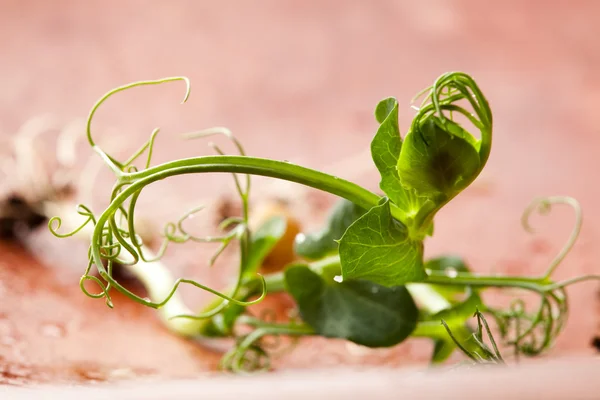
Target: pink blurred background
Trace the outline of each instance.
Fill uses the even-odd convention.
[[[184,90],[181,83],[138,89],[114,97],[100,110],[94,124],[100,143],[115,134],[127,141],[119,154],[127,154],[147,138],[153,128],[161,126],[155,162],[207,152],[201,144],[191,145],[175,138],[177,133],[214,126],[228,126],[245,145],[248,154],[285,160],[330,171],[334,164],[350,160],[350,167],[332,172],[376,190],[378,179],[367,150],[376,126],[372,111],[379,100],[391,95],[400,99],[400,126],[404,133],[411,119],[410,98],[446,71],[461,70],[473,75],[491,103],[495,122],[494,146],[487,168],[478,180],[437,218],[436,236],[427,243],[428,256],[450,251],[465,256],[476,270],[518,274],[542,272],[569,234],[573,218],[569,210],[558,209],[549,220],[534,219],[540,235],[528,236],[519,226],[520,213],[535,196],[568,195],[579,199],[584,209],[584,227],[579,241],[557,276],[563,278],[598,271],[599,222],[597,173],[599,140],[596,108],[600,100],[599,3],[592,1],[413,1],[232,1],[228,3],[203,1],[148,2],[140,1],[3,1],[0,5],[0,139],[10,138],[27,119],[47,112],[66,122],[86,117],[93,103],[108,90],[133,81],[185,74],[192,81],[192,95],[187,105],[178,105]],[[134,375],[189,376],[214,368],[218,355],[168,335],[155,320],[151,311],[123,301],[113,310],[82,296],[77,283],[85,258],[63,257],[65,265],[41,263],[14,246],[0,245],[0,334],[15,339],[0,345],[0,364],[21,370],[24,380],[89,380],[114,378],[110,371],[128,370]],[[387,351],[351,352],[344,344],[318,340],[281,362],[286,368],[305,368],[317,356],[319,366],[366,364],[401,365],[425,358],[428,350],[408,345]],[[573,315],[553,354],[594,354],[589,344],[598,327],[596,284],[586,284],[570,291]],[[200,200],[213,198],[224,190],[220,176],[209,176],[199,183],[165,182],[162,198],[147,196],[141,205],[167,219]],[[195,269],[198,253],[190,250],[168,256],[176,271]],[[69,245],[41,239],[42,250],[50,254]],[[46,324],[62,327],[64,334],[52,336],[40,334]],[[102,176],[97,193],[109,187],[109,175]],[[93,152],[81,145],[82,163]],[[320,222],[314,216],[305,220],[308,227]]]

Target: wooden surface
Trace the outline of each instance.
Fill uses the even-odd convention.
[[[84,1],[3,1],[0,5],[0,139],[8,139],[29,118],[49,112],[65,123],[86,116],[93,103],[108,90],[127,82],[183,74],[192,80],[192,99],[184,106],[177,105],[184,91],[181,84],[141,89],[115,97],[99,113],[93,127],[101,144],[119,135],[126,142],[117,154],[123,158],[149,136],[155,126],[164,128],[157,143],[156,162],[209,152],[201,145],[176,140],[176,133],[216,126],[227,126],[245,143],[248,154],[286,160],[332,172],[375,189],[379,180],[366,151],[376,127],[372,112],[379,99],[395,95],[400,101],[400,127],[404,133],[411,119],[410,98],[445,71],[460,70],[473,74],[490,101],[495,119],[494,144],[488,166],[477,182],[443,211],[437,221],[435,237],[427,242],[427,256],[450,252],[465,256],[476,271],[528,274],[541,272],[568,236],[573,219],[569,210],[557,209],[550,219],[534,219],[539,233],[533,238],[518,226],[521,212],[532,198],[545,195],[571,195],[581,201],[585,217],[581,238],[557,274],[561,278],[599,271],[598,149],[600,144],[597,107],[600,99],[600,53],[597,49],[599,2],[570,2],[510,1],[489,3],[477,1],[370,2],[356,1],[236,1],[226,6],[216,2],[183,1],[170,3]],[[122,380],[134,377],[194,377],[215,367],[219,354],[169,335],[160,325],[151,311],[117,297],[115,310],[83,296],[77,282],[85,266],[85,244],[56,240],[41,231],[28,243],[34,256],[12,245],[0,244],[0,380],[12,383]],[[413,341],[390,350],[365,350],[320,338],[306,343],[276,363],[283,370],[359,365],[400,366],[427,359],[429,344]],[[166,222],[193,206],[216,198],[232,185],[217,175],[165,181],[139,199],[141,212]],[[551,357],[572,354],[593,355],[589,340],[598,332],[597,285],[593,283],[570,289],[572,316]],[[266,196],[274,192],[297,199],[292,208],[312,228],[332,199],[286,185],[274,186],[257,179],[255,194]],[[208,282],[223,283],[223,270],[207,270],[204,249],[189,247],[168,254],[166,260],[177,274],[204,278]],[[110,175],[102,174],[94,191],[95,208],[106,204]],[[186,300],[198,305],[207,297],[186,289]],[[93,155],[89,148],[81,145],[81,163]]]

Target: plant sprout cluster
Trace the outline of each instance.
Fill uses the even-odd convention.
[[[556,283],[551,276],[573,246],[581,227],[581,210],[576,200],[562,196],[536,199],[524,213],[523,224],[529,230],[528,217],[533,211],[548,212],[553,204],[571,205],[576,215],[575,227],[567,244],[541,276],[531,277],[474,274],[462,259],[452,256],[424,260],[424,241],[434,233],[434,216],[477,178],[487,162],[492,146],[492,113],[488,102],[472,77],[459,71],[441,75],[431,86],[417,96],[421,101],[408,131],[402,138],[398,124],[398,102],[393,97],[382,100],[374,110],[379,127],[371,144],[371,155],[381,177],[381,195],[338,177],[287,162],[246,156],[242,147],[227,128],[214,128],[185,135],[188,140],[223,134],[235,144],[239,155],[227,155],[213,144],[216,155],[180,159],[152,166],[152,156],[157,128],[146,143],[128,159],[121,162],[96,145],[90,128],[97,109],[114,94],[135,87],[183,80],[186,85],[185,101],[191,92],[188,79],[180,77],[134,83],[111,90],[93,106],[87,122],[87,140],[116,178],[107,208],[97,215],[84,205],[77,207],[85,222],[73,232],[59,234],[61,219],[56,216],[48,223],[55,236],[69,237],[92,224],[88,263],[80,283],[85,295],[103,300],[112,308],[111,290],[117,290],[138,303],[157,309],[168,328],[183,337],[235,338],[235,344],[222,360],[223,369],[241,372],[269,369],[271,353],[266,338],[317,336],[342,339],[367,347],[392,347],[413,336],[433,340],[432,364],[444,362],[456,349],[465,353],[473,362],[500,363],[504,362],[484,315],[495,320],[503,344],[512,346],[516,355],[534,356],[550,348],[564,325],[568,310],[565,286],[597,276],[584,276]],[[143,190],[152,183],[178,175],[204,173],[231,173],[241,202],[241,215],[225,219],[219,227],[222,235],[207,237],[194,236],[185,228],[185,221],[203,207],[184,213],[178,221],[165,225],[161,249],[154,255],[135,230],[136,204]],[[253,231],[249,225],[250,175],[257,175],[296,182],[340,197],[320,231],[298,234],[294,248],[298,261],[284,267],[283,271],[262,275],[258,273],[262,262],[286,231],[286,221],[275,216]],[[170,244],[187,242],[216,243],[220,246],[208,263],[212,265],[227,246],[238,245],[239,263],[233,284],[227,288],[213,288],[191,279],[174,279],[160,259]],[[296,302],[297,316],[279,323],[253,314],[249,307],[276,292],[287,292]],[[491,288],[526,290],[539,296],[539,306],[531,311],[521,299],[515,299],[508,308],[495,308],[484,303],[482,292]],[[214,294],[216,299],[201,310],[189,310],[177,293],[178,287],[185,283]],[[149,297],[136,296],[112,275],[117,264],[126,267],[145,285]],[[89,290],[88,280],[97,286],[95,293]],[[476,316],[476,328],[469,322]]]

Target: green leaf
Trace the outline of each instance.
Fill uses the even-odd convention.
[[[447,300],[448,300],[451,306],[437,313],[430,315],[424,315],[424,320],[439,322],[443,319],[451,329],[456,339],[469,349],[473,350],[477,350],[477,344],[471,339],[474,332],[467,324],[470,319],[478,308],[483,304],[480,296],[478,292],[467,286],[429,285]],[[443,272],[450,275],[457,273],[470,273],[470,269],[461,258],[454,256],[445,256],[428,260],[425,264],[426,270]],[[457,347],[450,337],[446,339],[438,339],[434,340],[434,350],[432,356],[432,363],[440,363],[446,360]]]
[[[244,277],[255,273],[262,263],[267,255],[268,255],[285,233],[287,227],[285,219],[276,216],[269,219],[252,234],[246,261],[244,268]]]
[[[430,317],[431,320],[440,320],[444,319],[449,325],[456,324],[463,324],[473,316],[479,306],[480,308],[482,304],[481,298],[477,292],[472,292],[467,299],[457,304],[450,308],[441,311],[435,314]]]
[[[457,347],[455,343],[451,339],[445,340],[440,339],[436,339],[434,342],[434,348],[431,360],[431,363],[436,364],[442,363],[448,359],[452,354]]]
[[[466,324],[473,315],[482,304],[482,300],[477,292],[471,292],[470,296],[465,300],[449,308],[427,317],[426,320],[440,322],[444,320],[451,329],[453,334],[458,341],[462,343],[464,347],[475,352],[479,348],[478,344],[472,340],[474,331]],[[438,339],[434,341],[434,350],[432,356],[432,363],[440,363],[447,359],[457,347],[450,337],[446,339]]]
[[[431,363],[438,364],[447,360],[457,348],[456,343],[448,335],[448,339],[438,339],[434,340],[434,349],[432,354]],[[473,331],[466,323],[461,325],[454,325],[451,327],[454,337],[467,348],[473,350],[478,350],[477,344],[472,341]]]
[[[408,282],[416,282],[424,280],[427,276],[423,266],[423,245],[421,241],[414,241],[409,238],[407,228],[400,222],[392,218],[390,212],[389,200],[384,198],[380,204],[374,207],[356,221],[348,228],[340,241],[339,252],[343,279],[365,279],[389,287],[402,285]]]
[[[481,300],[478,294],[474,293],[465,301],[433,315],[428,316],[426,320],[440,323],[444,320],[457,340],[466,348],[473,351],[478,350],[478,344],[472,340],[474,331],[469,327],[468,322],[481,303]],[[432,363],[440,363],[447,360],[457,347],[455,343],[449,335],[446,339],[434,339],[434,348],[431,360]]]
[[[461,136],[454,131],[462,128],[450,121],[444,121],[445,130],[441,128],[435,118],[431,117],[422,124],[417,131],[412,131],[407,134],[397,165],[399,177],[405,188],[414,190],[421,196],[428,197],[436,203],[441,203],[453,197],[469,185],[477,176],[481,169],[479,154],[471,141],[466,139],[467,132]]]
[[[408,337],[416,327],[418,316],[418,310],[409,292],[402,286],[390,288],[366,281],[346,281],[339,283],[332,280],[326,281],[307,266],[298,265],[288,268],[285,272],[286,287],[297,303],[303,320],[311,326],[320,336],[346,339],[358,344],[371,347],[386,347],[396,345]]]
[[[323,258],[336,252],[338,248],[338,244],[336,241],[340,239],[348,227],[358,218],[365,213],[366,210],[345,199],[342,199],[336,203],[330,212],[325,225],[320,231],[312,233],[304,233],[297,235],[294,246],[297,254],[308,259],[314,260]]]
[[[375,112],[376,119],[380,124],[376,134],[371,143],[371,152],[373,160],[381,176],[380,187],[393,203],[397,205],[405,214],[409,218],[416,214],[425,199],[419,199],[414,192],[414,190],[404,188],[401,184],[397,169],[398,159],[400,155],[402,146],[402,141],[398,124],[398,101],[394,98],[388,98],[381,101],[377,106]]]

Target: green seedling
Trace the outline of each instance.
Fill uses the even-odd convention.
[[[235,344],[223,359],[222,367],[236,372],[268,369],[270,352],[264,338],[318,336],[341,339],[372,348],[395,346],[412,337],[427,338],[435,343],[431,361],[440,364],[459,348],[472,359],[504,362],[482,314],[490,315],[496,323],[503,343],[512,346],[516,355],[534,356],[550,348],[563,328],[567,315],[567,285],[599,276],[583,276],[558,283],[551,276],[573,245],[581,227],[581,211],[576,201],[566,197],[552,197],[535,200],[523,215],[525,228],[531,211],[547,212],[553,204],[567,204],[575,210],[576,225],[567,244],[542,276],[530,277],[474,274],[462,259],[452,256],[424,260],[424,242],[434,232],[435,215],[474,181],[485,166],[492,147],[492,113],[488,102],[473,78],[462,72],[445,73],[418,96],[422,99],[407,133],[402,138],[398,123],[398,102],[392,97],[377,104],[374,115],[380,125],[371,144],[372,158],[381,176],[380,195],[344,179],[284,161],[249,157],[228,129],[216,128],[186,135],[189,140],[222,134],[234,142],[240,155],[226,155],[216,146],[217,155],[187,158],[152,166],[151,159],[157,128],[147,142],[126,161],[120,161],[104,151],[94,142],[91,127],[96,110],[112,95],[134,87],[182,81],[187,85],[184,102],[190,90],[188,79],[179,77],[133,83],[110,91],[93,106],[87,122],[88,143],[116,177],[109,204],[99,215],[82,205],[78,209],[86,224],[93,224],[88,262],[80,286],[89,297],[102,298],[112,307],[111,290],[117,290],[138,303],[157,309],[170,330],[185,337],[235,338]],[[211,173],[231,173],[242,204],[240,216],[226,219],[221,225],[222,234],[214,237],[196,237],[187,231],[184,222],[201,208],[185,213],[180,220],[165,227],[162,246],[157,254],[151,254],[136,232],[134,221],[137,201],[145,187],[176,175]],[[249,229],[250,175],[258,175],[295,182],[341,197],[321,231],[297,235],[295,248],[299,261],[279,272],[262,276],[257,272],[261,262],[285,232],[285,222],[273,218],[256,231]],[[210,264],[233,242],[239,246],[239,263],[233,284],[228,289],[216,289],[189,279],[174,279],[160,260],[170,243],[208,242],[221,244]],[[249,309],[268,294],[287,291],[297,304],[297,315],[287,321],[277,322],[254,316]],[[540,305],[531,311],[517,298],[508,309],[495,308],[484,301],[482,293],[489,288],[525,290],[539,295]],[[216,295],[215,300],[197,313],[186,307],[176,293],[181,284],[191,285]],[[146,286],[148,298],[135,295],[113,277],[113,265],[127,266]],[[69,236],[75,233],[59,234],[60,218],[50,220],[50,229],[58,236]],[[92,294],[84,284],[92,280],[100,289]],[[484,344],[481,326],[488,332],[492,347]],[[468,325],[474,312],[478,318],[478,329]]]

